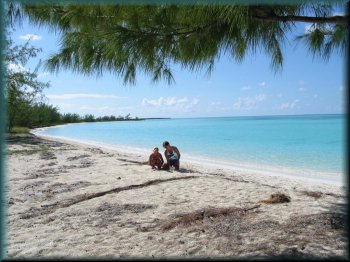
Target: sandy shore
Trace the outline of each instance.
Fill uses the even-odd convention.
[[[266,176],[210,166],[203,166],[182,160],[180,172],[152,170],[146,163],[148,155],[104,148],[58,139],[45,139],[34,136],[26,137],[9,137],[7,152],[7,197],[8,203],[7,254],[9,258],[36,257],[54,258],[71,257],[124,257],[158,258],[163,257],[180,258],[231,257],[290,256],[294,258],[329,257],[348,258],[347,244],[348,236],[344,229],[345,224],[344,215],[347,211],[346,187],[279,176]],[[276,198],[278,203],[272,203]]]

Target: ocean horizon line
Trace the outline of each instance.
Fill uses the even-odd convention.
[[[228,116],[206,116],[186,117],[141,117],[142,119],[149,120],[159,119],[161,120],[166,119],[164,120],[175,119],[194,119],[213,118],[243,118],[248,117],[246,118],[253,117],[296,117],[301,116],[299,117],[308,116],[344,116],[347,114],[345,113],[333,113],[335,114],[329,113],[321,113],[319,114],[297,114],[277,115],[254,115]]]

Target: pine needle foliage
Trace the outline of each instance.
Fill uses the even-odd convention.
[[[342,54],[346,51],[347,33],[346,16],[333,16],[335,7],[343,6],[343,1],[326,1],[321,4],[316,4],[311,1],[306,1],[300,4],[280,5],[208,4],[144,4],[140,5],[72,4],[60,4],[40,5],[22,4],[20,8],[30,21],[38,25],[44,25],[61,34],[60,50],[46,61],[47,69],[55,73],[65,67],[81,74],[102,76],[106,70],[123,79],[124,83],[135,84],[137,73],[142,72],[151,76],[153,81],[166,80],[169,84],[174,82],[172,65],[179,64],[182,68],[194,71],[205,69],[208,74],[213,70],[215,62],[224,54],[241,63],[248,53],[264,52],[271,58],[271,68],[276,72],[283,68],[283,46],[286,41],[286,35],[294,29],[297,22],[310,21],[315,29],[295,39],[304,42],[310,52],[327,60],[335,49]],[[14,7],[9,15],[14,19],[21,16]]]

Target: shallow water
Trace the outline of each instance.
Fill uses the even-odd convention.
[[[183,119],[156,119],[140,121],[100,122],[68,125],[37,130],[39,134],[93,142],[113,147],[124,146],[150,152],[157,145],[162,153],[162,143],[165,139],[179,148],[184,158],[195,159],[199,161],[219,163],[227,165],[238,165],[258,170],[273,170],[291,174],[307,176],[319,176],[326,175],[336,179],[342,179],[345,173],[345,158],[346,134],[345,125],[346,117],[342,115],[305,115],[301,116],[270,116],[248,117],[199,118]]]

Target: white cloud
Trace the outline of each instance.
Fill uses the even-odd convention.
[[[187,97],[183,97],[185,98],[179,99],[177,101],[178,104],[187,103],[188,101]]]
[[[34,34],[25,34],[27,35],[23,35],[19,36],[19,38],[27,41],[31,40],[33,41],[37,41],[42,39],[42,36]]]
[[[260,102],[261,101],[265,100],[265,96],[266,98],[265,94],[260,94],[255,96],[255,100]]]
[[[246,91],[246,90],[250,90],[251,88],[251,86],[245,86],[241,88],[241,90]]]
[[[161,97],[157,100],[150,100],[146,98],[143,98],[142,103],[142,105],[145,105],[157,107],[162,105],[163,101],[163,99],[165,98]]]
[[[192,100],[191,105],[193,105],[194,106],[199,104],[200,100],[196,98]]]
[[[28,70],[20,64],[10,63],[9,63],[7,67],[8,67],[8,69],[14,72],[23,72]]]
[[[186,97],[179,98],[175,97],[160,97],[157,99],[153,99],[143,98],[141,104],[144,106],[152,107],[160,109],[164,109],[168,111],[173,111],[175,110],[183,112],[187,112],[191,109],[195,107],[199,104],[200,100],[196,98],[192,99],[191,101]]]
[[[250,110],[254,108],[257,108],[257,104],[265,100],[266,96],[265,94],[259,94],[253,97],[239,97],[237,101],[233,104],[233,108],[235,109],[244,110]]]
[[[298,101],[300,100],[296,99],[290,104],[290,108],[294,109],[293,108],[300,102]]]
[[[188,99],[187,97],[179,98],[179,99],[175,97],[169,97],[163,98],[165,97],[159,97],[158,99],[154,99],[152,100],[145,98],[143,98],[142,103],[142,105],[158,107],[163,106],[173,106],[177,105],[186,104],[188,103]]]
[[[9,63],[7,66],[8,70],[15,72],[28,72],[28,69],[21,65],[22,64]],[[37,75],[38,78],[44,77],[50,74],[47,72],[42,72]]]
[[[300,101],[297,99],[293,100],[295,101],[289,103],[289,102],[281,104],[280,107],[280,109],[294,109]]]
[[[280,93],[276,95],[278,96],[276,97],[280,97],[279,98],[283,96],[282,93]]]
[[[114,99],[118,98],[127,98],[114,95],[110,95],[92,94],[88,94],[78,93],[76,94],[59,94],[57,95],[53,94],[45,95],[50,99],[58,99],[67,100],[81,98],[89,98],[102,99],[106,99],[110,98]]]
[[[309,24],[305,26],[305,33],[310,33],[314,31],[316,29],[314,24]]]
[[[305,29],[304,33],[306,34],[311,33],[316,29],[317,29],[317,26],[314,24],[309,24],[304,27]],[[328,25],[324,25],[324,29],[327,30],[331,31],[335,29],[333,27]]]
[[[267,86],[266,85],[266,82],[261,82],[259,85],[263,87]]]
[[[82,106],[78,108],[81,110],[88,111],[94,109],[93,107],[89,106]]]
[[[301,92],[308,90],[305,88],[301,87],[297,89],[300,91]]]

